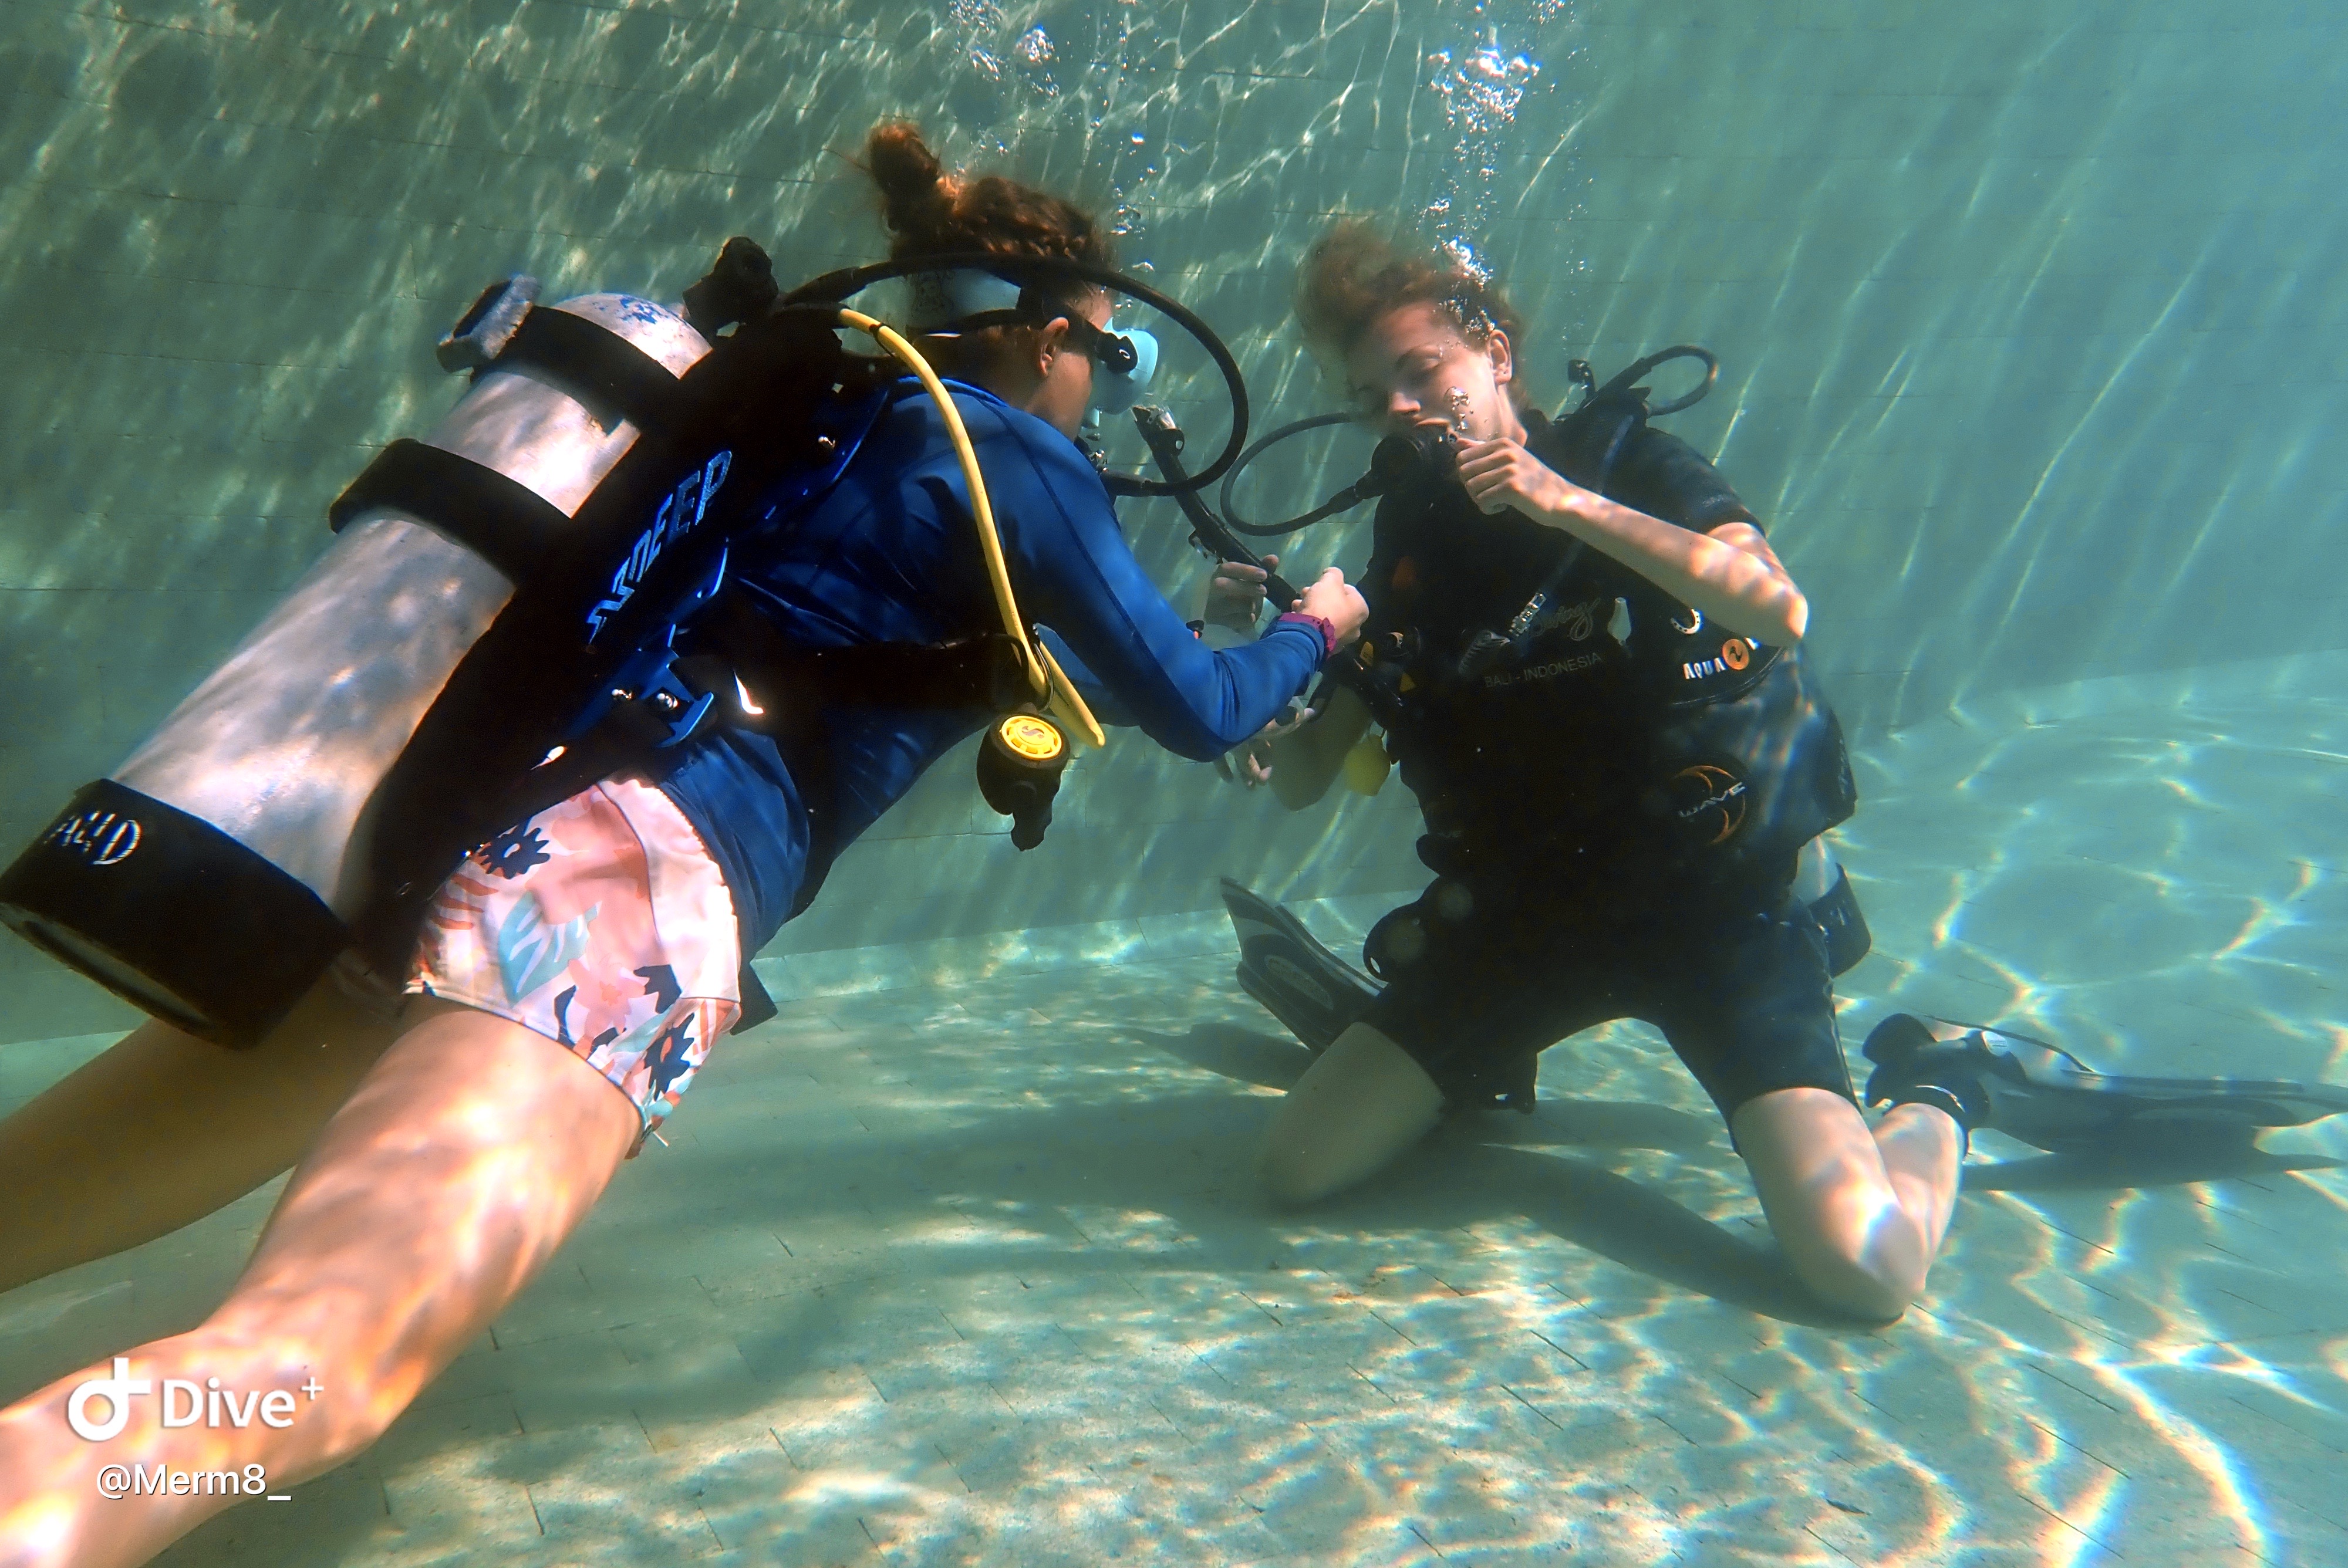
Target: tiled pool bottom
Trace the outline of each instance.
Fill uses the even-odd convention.
[[[277,1505],[251,1505],[193,1535],[164,1561],[191,1563],[1473,1563],[2334,1564],[2348,1561],[2348,1128],[2271,1136],[2275,1159],[2246,1172],[1976,1167],[1926,1307],[1882,1332],[1830,1324],[1788,1289],[1715,1117],[1653,1034],[1623,1026],[1549,1053],[1540,1115],[1463,1121],[1364,1192],[1301,1217],[1264,1213],[1246,1176],[1269,1097],[1304,1059],[1229,981],[1224,952],[798,999],[757,1035],[726,1042],[673,1123],[539,1282],[367,1457]],[[2348,1079],[2333,983],[2348,897],[2322,856],[2348,732],[2340,705],[2260,688],[2069,692],[1879,741],[1861,764],[1868,809],[1849,833],[1879,948],[1847,982],[1851,1043],[1888,1005],[2031,1019],[2107,1066]],[[266,1193],[170,1239],[0,1298],[0,1372],[10,1390],[193,1317],[224,1288],[266,1210]],[[10,1102],[88,1050],[0,1049]],[[1985,1160],[2030,1153],[1985,1135]]]

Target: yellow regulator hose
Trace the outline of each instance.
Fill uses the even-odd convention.
[[[927,361],[904,336],[878,319],[842,306],[838,314],[845,324],[866,333],[912,371],[939,406],[963,472],[994,593],[1005,630],[1020,649],[1029,682],[1038,702],[1072,723],[1087,742],[1097,748],[1107,745],[1107,736],[1093,713],[1048,650],[1031,637],[1014,600],[1000,538],[973,443],[952,396]]]

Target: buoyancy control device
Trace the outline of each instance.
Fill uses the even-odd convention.
[[[1723,635],[1691,610],[1632,631],[1627,604],[1616,602],[1653,713],[1642,815],[1666,826],[1680,856],[1715,874],[1750,866],[1778,873],[1819,852],[1817,836],[1850,815],[1857,798],[1841,731],[1798,646],[1774,647]],[[1414,628],[1365,636],[1323,669],[1323,682],[1352,691],[1389,735],[1406,723],[1406,693],[1508,682],[1509,664],[1520,666],[1588,547],[1575,539],[1507,624],[1476,630],[1461,648],[1428,649]],[[1313,431],[1359,421],[1358,414],[1327,413],[1287,423],[1246,449],[1223,479],[1221,518],[1191,501],[1195,541],[1213,558],[1262,565],[1240,539],[1289,535],[1372,499],[1446,481],[1457,467],[1456,436],[1447,429],[1420,429],[1388,436],[1377,445],[1366,472],[1319,506],[1278,522],[1250,521],[1233,506],[1232,485],[1249,466],[1275,446]],[[1587,361],[1569,362],[1582,399],[1550,423],[1552,439],[1573,446],[1582,460],[1570,477],[1604,495],[1618,461],[1648,421],[1699,403],[1717,379],[1717,358],[1699,345],[1676,344],[1643,356],[1601,385]],[[1370,794],[1384,782],[1393,753],[1376,736],[1366,736],[1347,762],[1348,782]],[[1696,362],[1703,375],[1688,391],[1657,404],[1642,382],[1673,361]],[[1847,949],[1866,951],[1865,929],[1846,887],[1838,896]],[[1152,443],[1164,463],[1179,448],[1179,434]],[[1274,578],[1267,586],[1274,595],[1295,591]]]

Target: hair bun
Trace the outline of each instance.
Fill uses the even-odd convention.
[[[878,125],[867,137],[865,167],[883,197],[883,218],[892,235],[891,259],[969,251],[1064,257],[1106,267],[1114,265],[1114,245],[1089,215],[1065,200],[997,175],[972,178],[946,170],[911,122],[897,119]]]
[[[941,210],[951,207],[953,182],[912,122],[892,121],[876,127],[869,136],[866,151],[869,169],[884,200],[884,219],[889,228],[901,233],[917,231],[934,223]]]

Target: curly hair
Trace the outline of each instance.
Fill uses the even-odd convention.
[[[1066,259],[1108,269],[1117,265],[1114,241],[1091,215],[1066,200],[999,176],[970,177],[946,170],[912,123],[898,120],[877,125],[867,138],[865,167],[880,192],[893,261],[963,251]],[[1021,353],[1018,334],[1033,329],[997,326],[962,335],[958,341],[935,345],[931,356],[964,374]],[[1089,285],[1072,282],[1045,291],[1068,315],[1097,292]]]
[[[1094,218],[1069,201],[999,176],[969,177],[947,171],[912,123],[896,120],[877,126],[868,136],[865,163],[882,197],[884,220],[892,235],[890,255],[893,261],[953,251],[978,251],[1063,258],[1108,268],[1117,264],[1113,240]]]
[[[1515,308],[1494,284],[1439,252],[1404,248],[1361,219],[1341,220],[1313,243],[1299,268],[1294,310],[1309,345],[1326,358],[1341,363],[1375,322],[1400,306],[1429,302],[1443,308],[1470,341],[1480,345],[1496,329],[1517,342],[1524,325]]]

